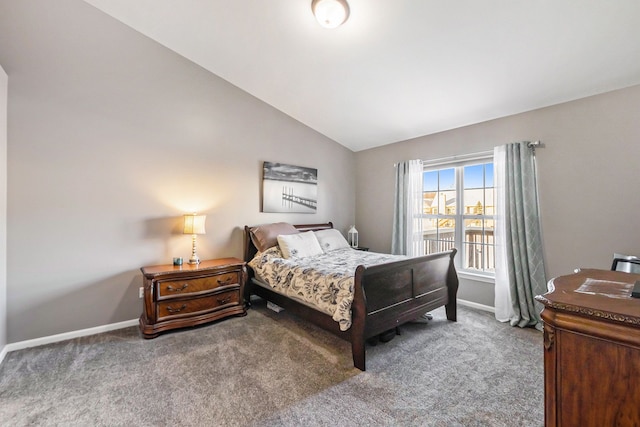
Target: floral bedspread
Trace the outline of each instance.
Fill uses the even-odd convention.
[[[369,266],[398,260],[406,257],[397,255],[382,254],[355,250],[351,248],[343,248],[319,255],[302,258],[283,258],[280,248],[276,246],[257,254],[249,263],[257,278],[268,285],[277,292],[307,304],[330,316],[339,323],[340,329],[344,331],[350,328],[352,322],[351,317],[351,305],[353,300],[355,271],[358,265]]]

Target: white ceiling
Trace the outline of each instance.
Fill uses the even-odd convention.
[[[640,83],[640,0],[349,0],[352,15],[344,25],[332,31],[319,26],[311,14],[311,0],[84,0],[103,11],[353,151],[357,151],[522,112]]]

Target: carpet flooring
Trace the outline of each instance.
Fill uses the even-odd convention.
[[[285,312],[275,313],[267,309],[263,300],[257,300],[246,317],[232,318],[205,326],[164,334],[152,340],[143,340],[135,327],[8,353],[0,369],[0,425],[29,426],[352,426],[542,426],[544,422],[544,400],[542,334],[536,330],[515,328],[494,321],[492,314],[460,306],[458,310],[458,322],[447,322],[443,309],[434,310],[432,322],[403,325],[401,335],[386,343],[367,347],[367,372],[362,372],[352,367],[350,344]]]

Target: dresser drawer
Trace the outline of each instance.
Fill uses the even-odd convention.
[[[166,281],[158,281],[157,286],[158,300],[169,298],[182,295],[186,295],[209,291],[218,288],[226,286],[237,285],[240,283],[239,272],[231,272],[229,273],[219,274],[205,277]]]
[[[168,318],[175,318],[185,316],[190,316],[220,309],[224,307],[239,305],[240,299],[240,293],[238,289],[220,293],[196,298],[180,300],[173,300],[158,302],[157,309],[158,320],[162,320]]]

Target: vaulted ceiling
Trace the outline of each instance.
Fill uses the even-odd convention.
[[[312,14],[309,0],[84,0],[99,9],[353,151],[358,151],[634,85],[640,84],[640,0],[349,0],[351,13],[347,23],[332,31],[319,26]]]

